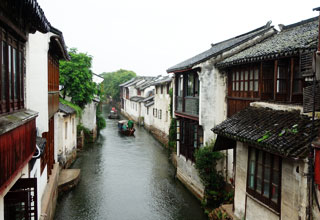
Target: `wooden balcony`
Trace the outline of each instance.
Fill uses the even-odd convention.
[[[36,149],[36,125],[35,116],[30,119],[23,118],[28,121],[26,122],[20,121],[20,124],[12,130],[0,134],[0,193],[8,186],[13,179],[24,166],[29,162],[33,155]],[[5,119],[1,118],[1,122],[6,121],[10,119],[10,115]],[[20,116],[18,115],[11,115],[11,118]]]
[[[180,113],[192,116],[193,117],[198,117],[199,115],[199,98],[197,97],[193,97],[189,96],[183,97],[176,96],[176,107],[175,111],[176,113]]]

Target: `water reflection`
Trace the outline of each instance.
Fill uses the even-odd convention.
[[[173,167],[169,162],[167,153],[155,139],[147,132],[142,128],[136,127],[135,137],[128,137],[120,135],[117,130],[117,120],[111,120],[107,119],[107,128],[101,131],[101,135],[95,144],[86,146],[84,150],[79,153],[79,157],[72,167],[81,169],[81,180],[78,186],[72,191],[64,196],[58,203],[55,220],[79,219],[138,220],[153,220],[157,219],[162,220],[189,220],[206,219],[200,207],[200,203],[174,178],[175,171]],[[109,110],[107,105],[104,109],[104,114],[106,118]]]

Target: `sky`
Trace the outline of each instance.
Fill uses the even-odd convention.
[[[210,48],[210,45],[242,34],[262,26],[271,20],[273,25],[278,29],[278,24],[288,25],[319,15],[313,8],[320,7],[320,2],[316,0],[268,0],[262,1],[252,0],[152,0],[48,0],[37,0],[51,25],[62,31],[66,44],[69,48],[76,47],[79,52],[83,52],[93,56],[92,69],[94,73],[112,72],[121,69],[133,70],[138,75],[148,76],[165,75],[168,68],[200,53]]]

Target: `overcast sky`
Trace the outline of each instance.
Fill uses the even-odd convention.
[[[168,68],[210,48],[210,43],[216,43],[241,34],[262,26],[271,20],[273,25],[278,28],[278,24],[290,24],[319,15],[311,9],[320,6],[320,2],[316,0],[224,0],[220,1],[214,0],[102,0],[38,0],[47,18],[52,25],[62,31],[68,48],[75,47],[81,52],[85,52],[93,56],[93,72],[98,73],[115,71],[121,68],[134,71],[139,75],[154,75],[165,74]]]

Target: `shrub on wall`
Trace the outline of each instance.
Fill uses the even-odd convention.
[[[223,176],[221,172],[217,171],[216,167],[219,160],[223,158],[223,153],[219,152],[214,152],[213,149],[214,142],[208,143],[203,147],[199,149],[195,152],[195,165],[199,173],[199,175],[205,187],[205,202],[208,206],[217,207],[223,202],[226,194],[225,187],[225,182]]]

